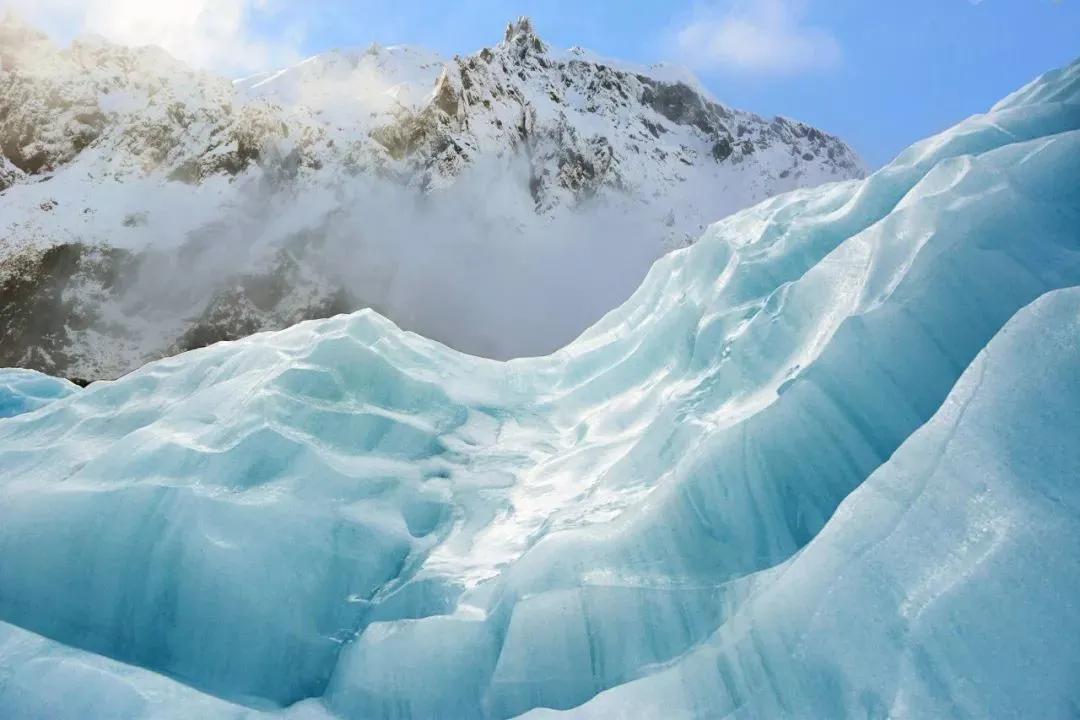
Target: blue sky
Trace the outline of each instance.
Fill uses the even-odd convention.
[[[418,43],[450,53],[471,51],[498,39],[498,23],[520,13],[531,15],[542,38],[558,46],[581,45],[606,55],[642,62],[670,60],[690,65],[717,97],[728,104],[765,114],[783,114],[814,124],[846,138],[873,167],[885,163],[906,146],[988,106],[1037,75],[1080,56],[1080,0],[868,0],[809,0],[805,2],[706,3],[537,0],[510,3],[481,0],[454,3],[453,10],[433,10],[430,3],[400,0],[390,7],[379,2],[341,3],[311,30],[309,47],[354,43],[359,36]],[[807,55],[791,54],[775,63],[699,42],[679,42],[680,32],[694,25],[724,35],[725,28],[776,24],[767,6],[778,6],[787,48],[809,33]]]
[[[457,2],[345,0],[156,0],[1,0],[61,40],[80,31],[93,31],[125,42],[155,42],[192,63],[231,73],[260,69],[333,47],[402,43],[425,45],[449,55],[469,53],[499,40],[505,21],[523,14],[530,15],[543,39],[556,46],[580,45],[611,57],[644,63],[666,60],[689,66],[723,103],[765,114],[783,114],[814,124],[843,137],[875,168],[911,143],[980,111],[1036,75],[1080,56],[1080,0],[722,0],[700,1],[462,0]]]

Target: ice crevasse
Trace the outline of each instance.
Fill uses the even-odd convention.
[[[1071,717],[1080,707],[1080,288],[1080,208],[1080,63],[1045,75],[982,114],[911,148],[868,179],[787,194],[718,222],[693,246],[660,259],[634,297],[553,356],[500,363],[459,354],[365,311],[190,352],[77,392],[58,391],[0,423],[0,717],[148,718],[871,717]]]

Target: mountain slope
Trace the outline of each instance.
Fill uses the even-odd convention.
[[[579,50],[555,51],[540,40],[526,19],[510,25],[502,43],[469,56],[445,60],[430,52],[405,46],[329,52],[289,68],[232,82],[188,69],[155,48],[121,48],[90,37],[58,50],[43,36],[9,19],[0,24],[0,198],[0,362],[84,378],[112,377],[168,353],[360,307],[376,307],[401,324],[473,353],[502,357],[550,352],[565,343],[631,293],[657,256],[696,237],[708,222],[779,192],[863,175],[861,163],[841,141],[806,125],[780,118],[770,120],[722,106],[667,68],[630,69]]]
[[[913,147],[866,180],[785,194],[716,223],[696,244],[660,259],[633,297],[557,354],[503,363],[462,355],[365,311],[185,353],[0,423],[0,679],[0,709],[14,714],[52,701],[57,714],[265,716],[369,718],[510,717],[552,709],[584,716],[1019,716],[1034,706],[1059,716],[1076,706],[1073,592],[1078,585],[1075,468],[1079,296],[1080,261],[1080,144],[1080,62],[1044,77],[982,115]]]

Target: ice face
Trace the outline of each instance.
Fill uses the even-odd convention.
[[[1080,444],[1075,441],[1080,390],[1080,288],[1047,293],[1011,320],[967,369],[936,414],[839,506],[829,523],[803,551],[784,563],[745,580],[749,597],[710,638],[666,668],[603,693],[567,715],[584,718],[637,717],[1069,717],[1078,699],[1080,615],[1074,609],[1080,582],[1080,484]],[[526,716],[534,720],[562,714],[537,710]]]
[[[503,364],[461,355],[365,311],[186,353],[0,423],[0,654],[0,711],[28,717],[49,698],[70,697],[52,716],[167,716],[510,717],[547,708],[584,716],[672,717],[999,716],[1041,703],[1052,717],[1079,703],[1072,594],[1079,586],[1075,489],[1080,295],[1053,290],[1080,284],[1080,164],[1080,63],[1041,79],[983,115],[914,147],[869,179],[782,196],[716,224],[695,246],[659,261],[635,296],[558,354]]]

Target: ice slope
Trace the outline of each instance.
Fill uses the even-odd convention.
[[[66,687],[79,706],[57,707],[53,715],[201,716],[510,717],[545,708],[599,716],[759,717],[1016,715],[1038,703],[1052,717],[1077,704],[1072,595],[1077,586],[1074,489],[1079,299],[1073,291],[1052,295],[1007,321],[1048,292],[1080,284],[1080,172],[1080,68],[1080,63],[1044,77],[991,110],[913,148],[867,180],[788,194],[719,222],[696,245],[658,261],[635,296],[563,350],[549,357],[501,363],[461,355],[366,311],[190,352],[0,424],[0,711],[27,716]]]
[[[608,690],[566,717],[1067,717],[1074,711],[1080,662],[1074,641],[1080,630],[1074,597],[1080,581],[1078,554],[1080,495],[1074,481],[1080,465],[1080,447],[1075,442],[1076,407],[1080,397],[1080,291],[1074,289],[1047,294],[1009,323],[966,372],[934,417],[843,503],[819,537],[794,559],[749,580],[748,600],[715,634],[675,663],[643,679]],[[10,717],[253,718],[265,715],[200,693],[155,674],[68,648],[0,623],[0,704]],[[325,707],[309,700],[283,713],[289,718],[327,718]],[[536,710],[528,718],[562,717],[564,713]]]
[[[746,718],[779,717],[820,718],[1073,717],[1080,706],[1077,593],[1080,581],[1080,443],[1076,443],[1080,385],[1080,288],[1050,292],[1020,312],[971,364],[934,416],[842,504],[822,531],[798,556],[747,581],[749,598],[706,642],[655,674],[604,693],[565,715],[580,718],[643,717]],[[563,717],[558,712],[534,711],[528,719]]]

